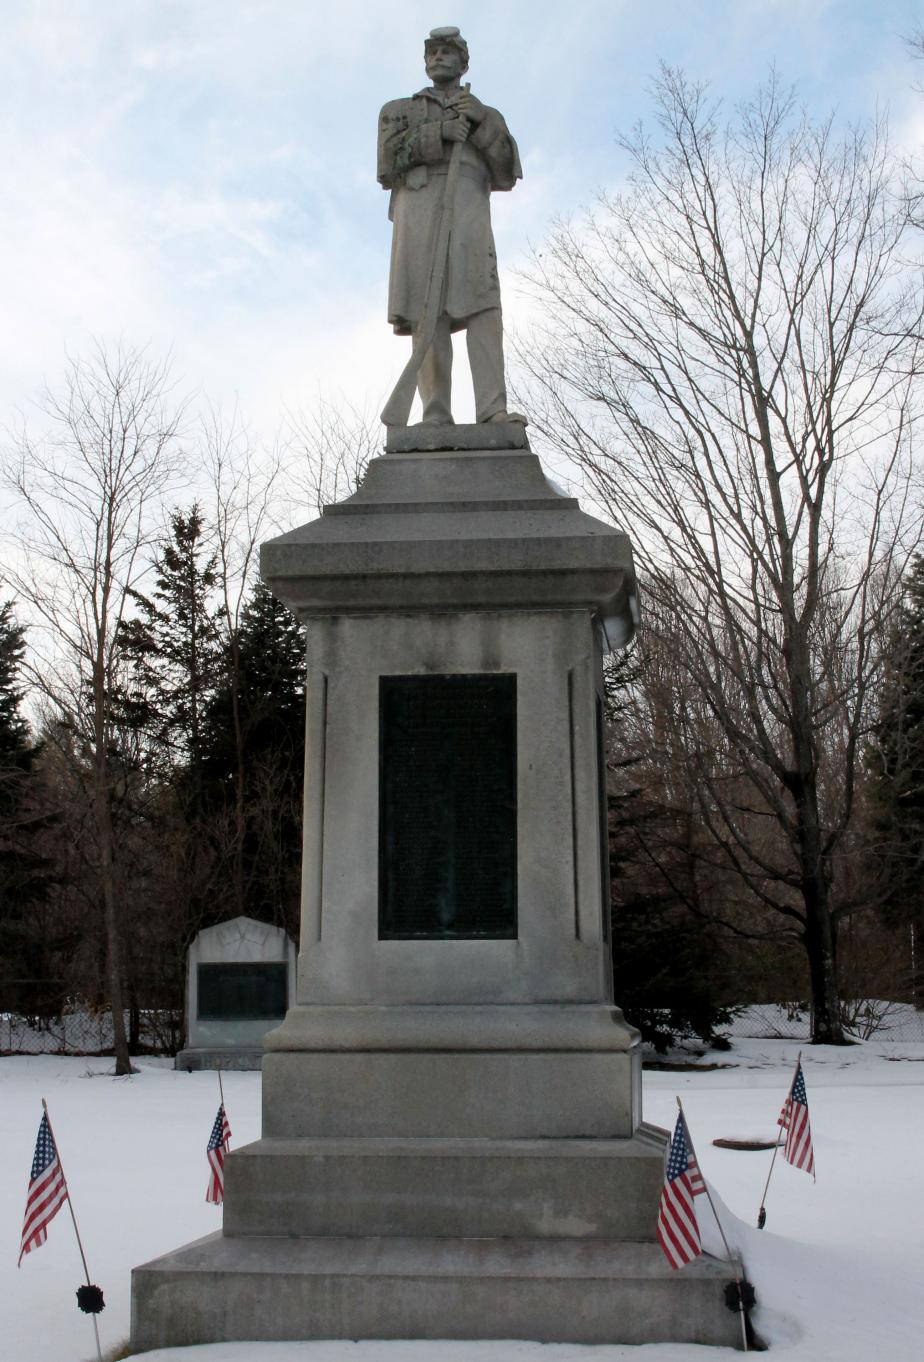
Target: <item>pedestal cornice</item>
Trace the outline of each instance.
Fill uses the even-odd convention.
[[[301,617],[395,611],[587,609],[601,620],[609,649],[625,646],[632,636],[637,618],[636,583],[630,543],[627,534],[581,511],[577,500],[560,492],[545,476],[538,459],[526,446],[522,428],[511,428],[524,446],[460,451],[421,449],[387,453],[371,462],[362,486],[351,498],[327,508],[321,517],[263,545],[260,571],[269,588]]]

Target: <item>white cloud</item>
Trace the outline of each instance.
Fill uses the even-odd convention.
[[[5,45],[0,54],[0,160],[3,170],[0,222],[0,421],[60,371],[65,347],[77,353],[94,333],[173,350],[184,383],[219,399],[237,393],[243,406],[271,427],[279,407],[306,399],[321,385],[379,399],[399,372],[406,347],[392,337],[384,317],[389,235],[385,198],[374,181],[375,117],[383,100],[422,85],[422,37],[442,16],[421,0],[387,8],[373,0],[294,4],[287,0],[132,0],[7,0]],[[453,16],[471,41],[473,88],[502,109],[520,143],[527,178],[512,194],[496,196],[495,225],[510,318],[521,310],[507,279],[530,238],[540,243],[555,215],[575,210],[622,173],[613,135],[646,112],[645,83],[659,56],[686,63],[734,99],[764,76],[775,53],[784,76],[804,79],[804,94],[853,114],[871,110],[877,96],[894,94],[904,145],[924,140],[924,101],[905,93],[919,73],[905,58],[899,36],[915,26],[921,6],[908,0],[887,6],[888,26],[877,12],[815,0],[697,0],[686,6],[649,7],[595,0],[565,9],[555,0],[456,0]]]

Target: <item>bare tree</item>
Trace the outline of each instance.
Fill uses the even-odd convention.
[[[245,905],[244,847],[246,824],[245,791],[245,738],[240,705],[242,681],[241,624],[247,596],[257,571],[259,548],[262,538],[278,525],[281,495],[280,481],[281,459],[280,449],[258,451],[237,410],[228,415],[213,408],[202,425],[204,468],[209,487],[202,500],[214,535],[217,558],[218,591],[221,601],[220,627],[226,652],[231,698],[231,713],[236,756],[235,811],[233,842],[233,893],[237,914],[243,914]]]
[[[897,603],[896,584],[922,532],[910,495],[911,452],[917,422],[916,387],[922,359],[920,270],[904,258],[905,198],[882,125],[838,135],[831,121],[813,125],[774,80],[727,122],[702,88],[664,67],[656,83],[657,144],[640,128],[622,143],[633,168],[625,193],[601,199],[598,210],[579,226],[561,225],[535,258],[528,279],[546,314],[520,352],[533,420],[552,447],[581,465],[588,490],[634,536],[654,620],[699,708],[719,725],[723,750],[699,751],[681,712],[673,717],[715,851],[765,905],[794,925],[808,955],[816,1042],[842,1042],[836,962],[837,921],[856,905],[838,897],[837,859],[856,815],[856,773],[882,663],[881,644]],[[752,827],[770,817],[775,835],[755,839]]]
[[[362,482],[369,461],[382,450],[383,428],[377,413],[350,404],[346,399],[334,400],[321,396],[312,410],[301,409],[288,413],[286,442],[288,451],[286,481],[294,494],[293,500],[306,501],[312,512],[320,516],[326,505],[336,502],[354,493]]]
[[[156,529],[160,497],[177,470],[180,409],[171,399],[167,366],[153,362],[143,352],[120,346],[111,352],[99,344],[88,358],[71,360],[61,391],[46,394],[45,408],[51,429],[39,440],[24,427],[6,461],[5,481],[17,496],[22,514],[18,529],[19,569],[9,574],[34,621],[33,639],[44,636],[45,646],[32,656],[28,674],[85,754],[95,867],[105,926],[108,987],[113,1023],[117,1074],[131,1073],[123,1010],[123,964],[124,878],[119,869],[119,838],[112,811],[120,767],[114,760],[116,745],[116,705],[122,671],[120,628],[133,588],[146,566],[142,552]]]
[[[918,60],[924,59],[924,28],[918,27],[904,37],[904,41],[905,45],[913,59]]]

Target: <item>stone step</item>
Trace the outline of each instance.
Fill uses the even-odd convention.
[[[653,1241],[663,1171],[666,1134],[644,1124],[634,1138],[618,1140],[312,1139],[264,1139],[232,1152],[226,1162],[225,1235],[520,1237]]]
[[[724,1304],[723,1286],[730,1278],[729,1266],[705,1255],[677,1272],[670,1269],[658,1245],[577,1239],[339,1238],[231,1237],[217,1233],[133,1270],[131,1343],[136,1351],[233,1340],[390,1339],[515,1339],[586,1344],[680,1342],[740,1347],[740,1323]]]

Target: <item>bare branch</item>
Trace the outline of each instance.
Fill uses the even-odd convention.
[[[832,120],[813,125],[774,78],[727,123],[703,89],[664,67],[655,85],[658,143],[639,130],[621,141],[634,166],[626,194],[604,198],[582,223],[561,223],[531,264],[525,286],[544,306],[546,319],[519,349],[524,402],[549,449],[580,466],[589,495],[632,534],[642,573],[655,652],[670,659],[680,697],[667,685],[657,720],[682,757],[717,859],[738,876],[752,899],[785,916],[801,917],[813,980],[817,1034],[837,1039],[834,910],[838,907],[835,852],[854,823],[858,766],[901,576],[924,526],[913,478],[924,309],[920,267],[906,256],[906,193],[882,123],[838,134]],[[754,809],[772,820],[773,836],[756,829]]]

